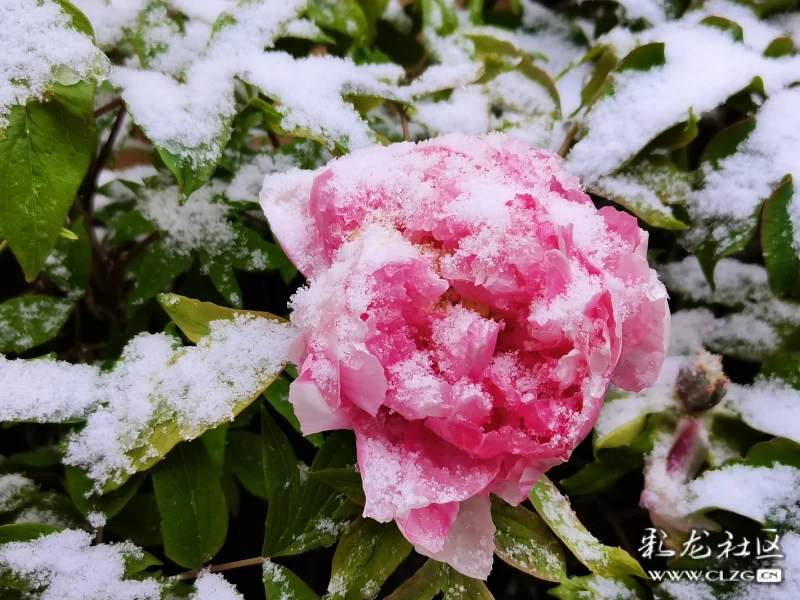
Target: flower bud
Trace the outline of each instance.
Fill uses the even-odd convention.
[[[722,371],[721,357],[710,353],[704,350],[699,350],[695,355],[686,360],[680,368],[676,382],[676,393],[687,411],[691,413],[706,411],[717,405],[724,398],[729,380]]]

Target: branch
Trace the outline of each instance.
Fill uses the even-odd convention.
[[[406,142],[410,141],[410,133],[409,128],[408,117],[405,108],[399,104],[396,105],[400,115],[404,139]]]
[[[155,242],[159,236],[159,231],[152,232],[140,241],[130,250],[120,255],[115,265],[115,269],[121,273],[131,260]]]
[[[217,572],[235,569],[245,567],[259,565],[263,564],[265,559],[262,557],[256,557],[254,558],[246,559],[219,565],[214,565],[207,569],[205,568],[196,569],[182,573],[175,577],[179,580],[183,580],[192,579],[198,576],[202,572],[206,570],[213,572]]]
[[[123,106],[124,102],[121,97],[116,97],[107,103],[95,109],[94,114],[95,119],[105,114]]]
[[[567,133],[565,138],[561,146],[558,151],[559,156],[563,158],[565,157],[574,139],[577,134],[578,129],[577,125],[573,125],[569,132]]]
[[[126,110],[123,104],[120,109],[107,138],[96,158],[94,162],[90,176],[87,182],[87,186],[83,194],[83,197],[87,214],[91,215],[93,211],[94,197],[96,189],[99,172],[103,169],[111,154],[126,114]]]

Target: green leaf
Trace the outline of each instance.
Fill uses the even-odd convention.
[[[647,600],[648,596],[643,589],[632,577],[622,576],[611,578],[594,574],[570,578],[569,582],[547,591],[549,594],[561,600],[586,600],[591,597],[600,600]]]
[[[203,302],[175,294],[169,293],[159,295],[158,299],[160,304],[189,340],[195,343],[210,333],[209,323],[218,320],[233,320],[236,315],[254,315],[280,322],[286,322],[286,320],[266,312],[243,310],[237,310],[219,306],[209,302]]]
[[[128,301],[128,312],[130,316],[140,307],[170,286],[173,282],[187,267],[191,256],[177,252],[162,241],[157,241],[145,254],[136,274],[135,284]]]
[[[793,39],[787,36],[782,36],[773,40],[764,51],[764,56],[770,58],[778,58],[791,55],[795,52],[795,47]]]
[[[203,443],[212,461],[216,466],[221,467],[224,465],[226,453],[227,437],[229,426],[227,422],[208,430],[199,438]]]
[[[633,471],[643,469],[644,461],[642,456],[625,448],[618,448],[602,452],[596,461],[588,464],[571,476],[559,482],[564,491],[571,496],[593,494],[608,489],[624,476]]]
[[[221,469],[214,464],[200,439],[178,445],[153,471],[152,477],[155,496],[161,518],[161,528],[166,556],[181,566],[191,569],[199,568],[214,556],[224,543],[228,528],[228,513],[221,484]]]
[[[656,67],[666,65],[665,48],[664,42],[655,42],[642,45],[629,52],[619,63],[617,67],[617,72],[621,72],[629,70],[644,71],[648,71]]]
[[[264,393],[265,398],[276,411],[289,422],[295,431],[302,435],[300,424],[294,412],[294,408],[289,400],[289,391],[290,381],[284,376],[277,378],[267,389]],[[324,443],[324,437],[320,432],[306,436],[307,440],[319,448]]]
[[[319,598],[300,578],[287,568],[267,560],[263,566],[263,576],[267,600],[319,600]]]
[[[691,191],[689,173],[682,171],[665,156],[651,156],[636,162],[611,175],[602,177],[588,187],[590,192],[611,200],[625,208],[651,226],[676,231],[688,229],[688,225],[674,216],[670,205],[682,203]]]
[[[156,146],[156,150],[167,168],[175,175],[181,194],[181,201],[185,202],[192,193],[200,189],[216,171],[217,162],[199,159],[181,154],[175,154],[163,147]],[[206,148],[201,147],[194,150],[193,154],[207,155],[215,153],[209,149],[213,147],[223,148],[230,137],[230,128],[232,117],[221,119],[220,128],[220,134],[209,143]],[[220,151],[218,158],[221,159],[222,155]],[[132,114],[134,121],[137,115]],[[147,129],[143,127],[146,134]]]
[[[530,500],[538,513],[554,532],[589,570],[599,575],[611,577],[626,575],[635,575],[646,578],[646,575],[637,561],[621,548],[605,546],[600,542],[585,528],[571,508],[568,499],[561,494],[552,482],[542,475],[530,493]]]
[[[52,339],[57,335],[72,312],[74,306],[72,301],[66,299],[39,295],[26,295],[17,297],[0,304],[0,353],[14,352],[20,353],[44,343]]]
[[[361,475],[361,474],[352,468],[328,468],[312,472],[308,474],[322,481],[331,487],[346,495],[354,503],[364,507],[366,502]]]
[[[618,65],[618,59],[612,47],[599,47],[593,53],[599,53],[592,76],[583,88],[581,92],[581,106],[572,114],[576,114],[581,108],[586,108],[590,107],[605,93],[608,86],[610,73]],[[593,56],[591,51],[584,60],[588,60]]]
[[[83,470],[70,466],[65,466],[65,473],[67,490],[77,509],[85,516],[98,512],[103,514],[107,520],[117,515],[133,497],[144,482],[147,476],[145,473],[138,473],[132,476],[120,487],[101,496],[91,495],[94,483]]]
[[[291,528],[290,544],[274,555],[281,556],[303,553],[315,548],[328,546],[333,543],[351,522],[355,514],[361,514],[361,508],[348,502],[346,498],[333,487],[326,484],[323,479],[314,477],[314,473],[350,466],[356,464],[355,440],[349,431],[337,431],[332,433],[317,453],[308,473],[309,477],[302,483],[301,500]]]
[[[45,524],[31,523],[15,524],[0,525],[0,545],[8,543],[29,541],[37,539],[42,536],[57,532],[63,530],[59,527]]]
[[[42,492],[35,495],[29,504],[26,504],[17,517],[24,515],[27,520],[34,518],[43,523],[50,524],[56,524],[63,527],[76,528],[84,528],[86,524],[86,519],[76,508],[74,503],[68,495],[54,492]]]
[[[358,0],[365,15],[368,26],[368,39],[370,40],[374,39],[377,32],[377,26],[378,22],[384,14],[389,3],[389,0]]]
[[[160,566],[164,563],[154,556],[144,551],[140,551],[135,553],[123,552],[123,557],[125,568],[125,576],[128,577],[141,573],[151,566]]]
[[[89,288],[92,268],[92,251],[88,235],[82,217],[73,223],[71,230],[77,238],[73,241],[62,238],[56,243],[55,248],[46,260],[43,270],[46,276],[62,291],[71,299],[77,299],[83,296]]]
[[[557,582],[566,578],[566,565],[562,548],[550,529],[540,516],[533,513],[522,506],[512,506],[498,498],[492,497],[492,517],[496,530],[494,539],[495,543],[495,553],[503,560],[515,568],[541,579]]]
[[[268,557],[285,547],[284,537],[290,530],[294,516],[301,502],[301,487],[296,457],[287,437],[271,417],[266,408],[262,408],[262,457],[269,504],[262,555]]]
[[[363,9],[357,0],[311,0],[306,11],[307,16],[320,26],[337,32],[355,39],[366,39],[369,35],[370,27]]]
[[[751,217],[741,220],[733,220],[726,218],[714,218],[703,222],[703,226],[709,233],[696,250],[698,260],[709,284],[714,290],[713,273],[716,265],[719,260],[744,248],[756,232],[761,207],[759,206]],[[718,169],[721,162],[735,153],[737,148],[752,132],[756,126],[756,119],[750,118],[724,129],[709,142],[704,153],[703,162],[710,169]],[[725,236],[714,235],[714,231],[727,231]]]
[[[658,149],[677,150],[684,148],[694,140],[699,134],[699,120],[690,107],[689,113],[689,117],[686,122],[676,124],[657,136],[648,146],[646,150]],[[654,156],[653,159],[663,158],[662,157]]]
[[[367,600],[373,598],[386,580],[411,552],[412,546],[404,537],[394,522],[380,523],[370,519],[359,518],[350,526],[341,539],[334,554],[329,594],[330,600]]]
[[[268,495],[262,456],[262,444],[260,435],[247,431],[236,430],[229,433],[226,460],[231,471],[251,494],[267,501]]]
[[[742,42],[744,38],[744,33],[742,27],[737,23],[726,18],[714,15],[711,15],[704,18],[700,21],[700,24],[718,29],[722,31],[730,34],[734,41]]]
[[[8,243],[21,265],[27,281],[32,281],[42,269],[48,256],[57,243],[68,212],[92,160],[94,128],[93,108],[95,84],[79,82],[68,87],[56,83],[44,102],[31,101],[24,106],[13,106],[8,116],[8,126],[0,135],[0,212],[0,237]]]
[[[109,520],[105,527],[109,531],[141,547],[160,546],[164,544],[160,526],[160,517],[156,500],[154,494],[145,492],[134,495],[130,500],[114,518]]]
[[[236,308],[243,308],[242,291],[236,279],[233,269],[233,262],[230,253],[223,253],[212,256],[201,250],[200,255],[201,263],[207,272],[214,286],[227,303]]]
[[[417,572],[394,591],[386,600],[434,600],[441,591],[443,600],[493,600],[493,597],[483,581],[467,577],[459,573],[446,564],[429,559]]]
[[[45,468],[58,465],[62,459],[62,453],[58,446],[48,446],[33,451],[16,453],[9,456],[4,459],[0,459],[0,466],[7,467],[32,468]]]
[[[781,183],[772,195],[764,203],[761,218],[761,240],[764,262],[767,270],[770,287],[775,294],[800,301],[800,291],[797,284],[800,273],[800,255],[797,249],[800,245],[800,239],[796,243],[790,213],[790,208],[795,194],[793,179],[789,174]]]

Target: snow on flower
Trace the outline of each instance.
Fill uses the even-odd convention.
[[[290,389],[290,399],[306,434],[335,428],[354,428],[366,497],[364,515],[384,522],[394,520],[420,553],[448,563],[467,576],[486,578],[491,568],[494,531],[487,494],[494,493],[514,504],[522,502],[542,472],[564,461],[595,424],[609,382],[632,391],[654,384],[666,354],[669,320],[665,289],[646,261],[647,237],[633,217],[609,207],[597,210],[576,179],[564,171],[560,158],[509,137],[496,134],[477,137],[450,135],[417,144],[406,143],[357,151],[314,172],[296,170],[266,178],[260,198],[274,234],[309,282],[292,299],[292,322],[302,331],[290,352],[301,373]]]

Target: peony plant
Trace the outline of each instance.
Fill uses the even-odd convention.
[[[798,17],[795,0],[548,2],[523,0],[3,0],[0,17],[0,598],[12,600],[289,600],[510,600],[551,596],[564,600],[780,600],[800,595],[795,563],[800,553],[799,346],[800,207],[793,180],[800,175]]]

